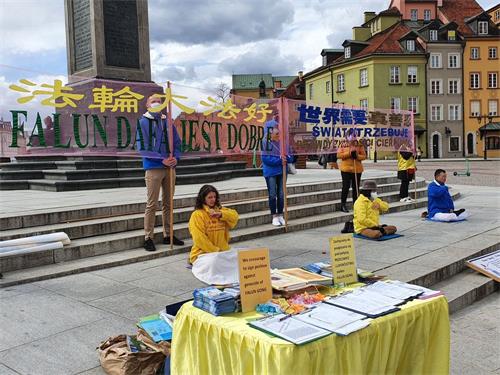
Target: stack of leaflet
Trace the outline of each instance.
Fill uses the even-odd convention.
[[[398,306],[407,302],[403,299],[400,299],[389,297],[363,287],[363,288],[354,289],[353,291],[344,293],[339,296],[332,298],[324,302],[355,312],[362,314],[371,318],[374,318],[388,314],[399,310]]]
[[[317,263],[312,263],[305,266],[303,268],[308,271],[314,273],[324,276],[324,277],[333,278],[332,265],[328,262],[315,262]]]
[[[139,323],[137,325],[138,327],[143,329],[156,343],[166,340],[172,340],[172,326],[158,314],[154,314],[140,319]]]
[[[299,268],[291,268],[289,269],[273,270],[271,274],[271,282],[274,289],[282,291],[289,291],[302,289],[310,285],[331,285],[332,281],[331,277],[327,277]]]
[[[234,297],[235,300],[236,306],[235,312],[239,312],[242,310],[241,307],[241,301],[239,284],[238,286],[234,286],[232,287],[226,288],[223,290],[224,292],[229,294]]]
[[[236,311],[236,303],[235,298],[231,294],[222,291],[214,287],[207,287],[205,288],[195,289],[193,293],[194,299],[193,306],[197,307],[205,311],[217,316],[225,314],[232,313]]]

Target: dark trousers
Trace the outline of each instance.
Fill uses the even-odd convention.
[[[350,187],[352,187],[352,193],[353,203],[357,200],[356,180],[357,181],[358,190],[360,186],[361,173],[356,173],[356,174],[348,172],[341,172],[342,180],[342,185],[341,202],[344,206],[346,203]],[[355,181],[355,176],[357,177]]]
[[[268,191],[269,201],[269,207],[272,215],[283,214],[284,203],[283,182],[283,175],[276,175],[278,176],[265,177]]]
[[[402,171],[398,171],[398,177],[401,181],[400,190],[400,199],[405,198],[409,196],[409,187],[410,181],[412,181],[414,176],[413,174],[409,174],[406,170]]]

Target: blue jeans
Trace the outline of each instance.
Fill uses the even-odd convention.
[[[269,207],[272,215],[279,214],[283,214],[284,201],[283,186],[282,188],[283,180],[283,175],[275,175],[277,176],[265,177],[268,191],[269,199]]]

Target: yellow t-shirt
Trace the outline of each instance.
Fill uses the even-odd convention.
[[[402,156],[400,152],[399,151],[397,155],[398,165],[398,171],[405,171],[409,169],[415,169],[416,167],[416,165],[414,157],[412,156],[407,160],[405,160]]]
[[[373,201],[372,201],[364,195],[360,194],[356,201],[354,205],[354,218],[353,220],[355,233],[359,233],[363,230],[369,228],[375,227],[380,225],[379,218],[380,212],[384,212],[388,211],[389,207],[388,203],[383,201],[379,198],[377,198]],[[378,203],[381,209],[377,210],[372,207],[374,203]]]
[[[236,210],[222,207],[216,210],[220,211],[222,215],[220,219],[216,218],[211,218],[209,214],[210,210],[208,206],[204,206],[204,208],[195,210],[192,214],[189,221],[189,230],[193,240],[193,244],[189,258],[190,263],[194,263],[198,256],[205,253],[225,251],[229,249],[229,230],[235,227],[238,221],[239,216]]]

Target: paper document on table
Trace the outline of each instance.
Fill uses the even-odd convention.
[[[348,324],[336,330],[335,333],[342,336],[346,336],[354,332],[362,329],[370,325],[371,319],[367,318],[367,319],[355,321],[355,322]]]
[[[396,280],[389,280],[388,283],[394,284],[408,289],[418,291],[422,293],[417,297],[420,299],[426,299],[442,295],[442,291],[434,290],[417,285],[407,283]]]
[[[249,325],[253,327],[282,338],[295,344],[303,344],[328,335],[332,333],[331,332],[306,323],[293,317],[290,317],[284,314],[280,314],[267,318],[250,322]]]
[[[368,326],[370,322],[364,315],[353,312],[331,305],[322,303],[309,311],[295,316],[295,318],[312,325],[343,335],[347,335],[347,334]],[[360,321],[363,320],[363,323],[353,324]]]
[[[361,287],[354,291],[355,294],[362,295],[366,300],[372,301],[381,305],[390,306],[395,306],[403,304],[406,302],[404,299],[396,298],[384,295],[375,291],[370,290],[365,287]]]
[[[390,283],[382,281],[378,281],[365,287],[364,289],[368,289],[369,291],[373,291],[386,296],[398,299],[405,300],[416,297],[422,293],[422,291],[407,288],[403,286],[399,285],[395,283]]]
[[[325,301],[327,303],[363,314],[369,317],[376,317],[400,310],[393,304],[387,303],[392,299],[372,292],[364,291],[360,288],[351,292],[343,294]]]

